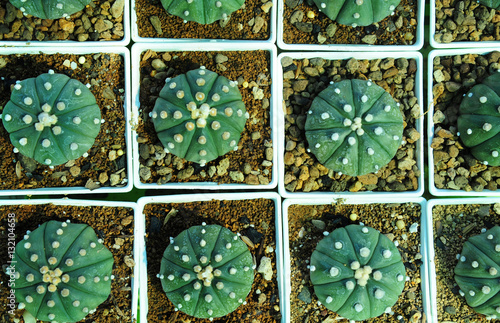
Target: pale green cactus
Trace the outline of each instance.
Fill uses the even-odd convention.
[[[18,82],[12,91],[10,100],[3,109],[2,116],[3,124],[10,137],[11,142],[18,151],[25,156],[32,158],[40,163],[51,166],[59,165],[83,156],[92,146],[100,130],[101,120],[101,113],[94,96],[87,87],[80,82],[65,75],[49,71],[49,73],[41,75]]]
[[[69,17],[72,14],[84,9],[92,0],[10,0],[10,3],[21,10],[24,15],[31,15],[43,19],[56,19]]]
[[[224,316],[230,313],[240,306],[245,300],[251,289],[254,278],[254,269],[252,256],[245,243],[229,230],[218,225],[204,225],[194,226],[180,233],[176,238],[172,238],[163,255],[160,272],[157,277],[161,279],[162,286],[168,298],[174,305],[176,309],[194,317],[211,319]]]
[[[229,15],[243,6],[245,0],[203,0],[199,1],[187,0],[161,0],[161,2],[166,11],[171,14],[179,17],[187,21],[194,21],[201,24],[210,24],[218,20],[227,19]]]

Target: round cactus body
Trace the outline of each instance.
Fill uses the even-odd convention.
[[[406,278],[404,265],[399,252],[391,240],[373,228],[357,225],[350,225],[335,230],[319,242],[311,257],[310,266],[310,279],[314,286],[314,290],[319,300],[325,307],[350,320],[360,321],[379,316],[390,309],[396,302],[404,287]]]
[[[473,156],[479,160],[493,166],[500,166],[500,72],[487,77],[481,84],[475,85],[465,96],[461,102],[457,124],[461,139],[465,146],[469,147]]]
[[[177,156],[202,165],[233,150],[237,150],[240,137],[248,117],[241,95],[237,87],[237,83],[206,69],[203,67],[166,80],[166,84],[161,91],[151,114],[152,121],[159,138],[166,150]]]
[[[473,308],[476,312],[483,314],[492,319],[500,318],[500,286],[498,282],[500,278],[500,226],[496,226],[483,233],[469,238],[464,245],[458,262],[454,270],[455,276],[455,280],[460,288],[460,294],[465,297],[467,304]]]
[[[357,176],[375,172],[387,164],[394,157],[401,142],[403,130],[403,119],[399,109],[399,104],[382,88],[370,81],[366,81],[353,79],[331,84],[314,99],[308,113],[305,125],[305,134],[309,145],[309,149],[324,166],[337,172],[352,176]]]
[[[85,6],[89,4],[92,0],[10,0],[10,3],[21,10],[25,15],[29,14],[42,19],[56,19],[69,17],[70,15],[79,11],[83,10]]]
[[[2,117],[4,127],[9,134],[11,142],[20,153],[43,164],[53,166],[63,164],[70,160],[77,159],[86,153],[92,146],[100,130],[101,120],[101,113],[94,96],[87,87],[77,80],[62,74],[56,74],[51,71],[35,78],[31,78],[18,82],[14,87],[10,100],[3,109]]]
[[[254,277],[252,256],[245,243],[229,230],[218,225],[203,225],[201,226],[194,226],[180,233],[165,250],[161,263],[160,277],[163,288],[168,298],[177,309],[189,315],[201,318],[213,318],[225,316],[233,311],[244,302],[251,289]]]
[[[320,11],[326,14],[326,16],[342,25],[348,25],[353,27],[362,26],[367,26],[380,21],[393,13],[395,9],[399,4],[401,0],[313,0]]]
[[[179,17],[187,21],[194,21],[201,24],[210,24],[218,20],[227,19],[229,15],[243,6],[245,0],[203,0],[199,1],[187,0],[161,0],[161,2],[166,11],[171,14]]]
[[[66,222],[51,221],[43,223],[38,229],[28,233],[16,246],[14,255],[16,280],[14,285],[16,299],[20,309],[24,309],[41,321],[74,322],[82,320],[85,316],[108,298],[111,288],[111,274],[114,260],[112,254],[99,240],[90,226],[83,224],[74,224]]]

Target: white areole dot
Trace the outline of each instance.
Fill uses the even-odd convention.
[[[383,129],[380,127],[376,127],[374,130],[375,135],[381,135],[383,133]]]
[[[336,250],[342,249],[343,245],[342,242],[335,242],[334,246]]]
[[[346,104],[345,106],[344,104],[343,110],[346,112],[351,112],[352,110],[352,106],[348,104]]]
[[[342,160],[342,164],[347,165],[349,162],[350,161],[346,158],[343,158]]]
[[[484,123],[482,129],[485,131],[490,131],[492,129],[492,125],[489,123]]]
[[[72,121],[73,121],[74,124],[79,125],[81,122],[81,118],[77,116],[75,117],[74,117]]]
[[[49,139],[45,139],[42,141],[42,145],[45,149],[46,148],[50,147],[51,143]]]
[[[48,91],[52,88],[52,84],[49,82],[45,82],[44,84],[44,88]]]
[[[482,290],[483,294],[489,294],[491,292],[491,288],[490,287],[485,285],[485,286],[482,287]]]
[[[11,121],[12,120],[12,116],[8,114],[7,114],[2,118],[6,121]]]
[[[360,256],[364,258],[368,257],[370,254],[370,249],[369,249],[365,247],[364,247],[360,249]]]
[[[339,135],[338,133],[334,133],[331,135],[331,139],[334,141],[337,141],[339,139]]]
[[[78,144],[76,143],[71,143],[70,148],[70,149],[74,151],[78,149]]]
[[[379,271],[375,271],[373,274],[373,279],[377,281],[381,280],[383,276],[381,272]]]
[[[346,289],[349,290],[353,290],[355,286],[355,283],[354,282],[349,280],[349,281],[346,282]]]
[[[27,138],[22,138],[19,140],[19,144],[23,146],[25,146],[27,143]]]
[[[66,106],[64,102],[59,102],[56,104],[56,108],[60,111],[64,110]]]
[[[476,261],[473,261],[471,264],[471,265],[473,268],[477,268],[479,265],[480,264]]]
[[[321,118],[324,120],[328,119],[330,116],[327,112],[325,112],[321,114]]]
[[[376,289],[374,295],[376,299],[381,299],[385,296],[385,292],[381,289]]]
[[[358,303],[354,305],[354,308],[356,312],[361,312],[363,310],[363,306],[360,304]]]
[[[325,301],[326,301],[327,304],[330,304],[333,300],[334,299],[330,296],[328,296]]]
[[[368,122],[374,121],[373,120],[373,115],[371,114],[367,114],[365,117],[365,121]]]
[[[386,112],[389,112],[391,110],[391,106],[390,105],[386,105],[384,108],[385,113]]]
[[[369,147],[368,149],[367,147],[367,152],[369,155],[373,155],[374,154],[374,150],[373,149]]]
[[[351,146],[355,144],[356,144],[356,139],[353,137],[349,137],[348,140],[349,145],[351,145]]]
[[[389,250],[384,250],[383,253],[383,257],[386,259],[390,258],[392,256],[392,252]]]
[[[28,106],[32,104],[33,104],[33,99],[29,97],[25,97],[23,101],[25,105],[29,105]]]
[[[330,274],[330,276],[335,277],[339,275],[340,271],[337,267],[332,267],[329,272]]]
[[[485,96],[481,96],[479,99],[480,102],[482,103],[486,103],[487,101],[487,97]]]
[[[358,261],[354,261],[350,264],[350,268],[353,270],[356,270],[360,268],[360,263]]]
[[[497,157],[499,156],[499,152],[495,150],[491,152],[492,157],[496,158]]]

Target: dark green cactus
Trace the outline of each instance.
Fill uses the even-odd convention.
[[[14,87],[10,100],[4,108],[2,114],[3,124],[10,137],[11,142],[20,153],[43,164],[53,166],[63,164],[70,160],[76,159],[84,155],[92,146],[100,130],[101,120],[101,113],[94,96],[87,87],[80,82],[65,75],[49,71],[49,73],[18,82]]]
[[[360,321],[379,316],[385,312],[390,312],[390,308],[395,304],[404,287],[406,278],[404,265],[398,250],[390,239],[373,228],[357,225],[350,225],[335,230],[319,242],[311,257],[310,266],[310,279],[314,286],[315,294],[323,305],[341,316],[351,320]]]
[[[69,17],[70,15],[79,11],[83,10],[85,6],[89,4],[92,0],[10,0],[10,3],[22,11],[23,15],[31,15],[43,19],[56,19]]]
[[[457,123],[461,139],[465,146],[469,147],[471,152],[474,157],[483,162],[492,166],[500,166],[500,71],[484,79],[482,83],[474,86],[464,97],[461,103],[459,111],[460,114]]]
[[[210,24],[218,20],[227,19],[229,15],[243,6],[245,0],[203,0],[199,1],[189,0],[161,0],[161,2],[166,11],[171,14],[182,18],[185,22],[190,21],[194,21],[201,24]]]
[[[163,255],[159,277],[168,298],[178,310],[195,317],[211,319],[224,316],[233,311],[244,302],[251,289],[254,277],[254,269],[252,256],[245,243],[229,230],[218,225],[204,225],[194,226],[180,233],[176,238],[171,240]]]
[[[498,283],[500,276],[500,227],[496,226],[483,233],[471,237],[465,242],[458,262],[454,270],[455,276],[455,280],[460,288],[460,294],[465,297],[467,304],[477,312],[485,315],[491,319],[500,318],[500,286]]]
[[[380,21],[386,17],[394,13],[395,8],[399,5],[400,0],[313,0],[319,10],[332,20],[344,25],[348,25],[353,27],[362,26],[367,26]]]
[[[237,150],[240,137],[248,117],[241,95],[237,87],[237,83],[206,69],[202,66],[198,69],[187,72],[172,79],[167,79],[166,84],[161,91],[153,109],[150,115],[158,136],[166,151],[185,159],[202,165],[232,150]]]
[[[24,309],[41,321],[74,322],[81,320],[109,297],[111,285],[111,274],[114,260],[112,254],[99,240],[91,227],[84,224],[74,224],[66,222],[50,221],[44,223],[38,228],[32,232],[28,232],[25,236],[16,246],[14,255],[15,265],[15,295],[20,309]]]
[[[309,145],[309,149],[324,166],[337,172],[352,176],[357,176],[375,172],[387,164],[395,155],[401,143],[403,130],[403,119],[399,109],[399,105],[384,89],[370,81],[366,81],[353,79],[331,84],[314,99],[308,113],[305,128],[305,134]]]
[[[479,3],[490,8],[492,8],[496,10],[500,10],[500,1],[498,0],[478,0]]]

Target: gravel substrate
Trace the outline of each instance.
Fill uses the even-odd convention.
[[[141,59],[140,120],[137,128],[140,162],[139,174],[143,183],[196,182],[236,183],[252,185],[268,185],[272,179],[273,151],[271,136],[270,104],[271,100],[271,77],[269,52],[261,50],[255,51],[207,52],[158,52],[148,51],[143,54]],[[248,113],[250,117],[247,121],[236,151],[232,151],[202,166],[165,152],[163,147],[157,136],[149,115],[162,88],[167,77],[174,77],[200,67],[204,66],[208,69],[226,77],[230,80],[236,80]]]
[[[24,16],[21,11],[9,3],[9,0],[0,0],[0,40],[7,41],[46,41],[69,40],[82,42],[89,41],[115,41],[123,39],[125,35],[123,21],[124,16],[125,0],[94,0],[81,11],[74,14],[68,19],[64,18],[54,20],[46,19],[42,19],[32,16]]]
[[[472,308],[468,306],[465,299],[459,295],[459,288],[454,279],[454,269],[458,261],[457,255],[461,253],[464,243],[472,236],[479,234],[483,228],[489,229],[496,225],[500,225],[500,203],[495,204],[473,205],[472,204],[448,205],[435,205],[432,211],[434,231],[434,240],[436,275],[436,282],[438,322],[458,322],[462,323],[483,322],[499,322],[500,320],[487,320],[484,315],[477,314]]]
[[[480,4],[476,1],[468,0],[435,0],[435,10],[436,18],[435,25],[436,31],[434,36],[434,40],[439,43],[443,43],[475,41],[496,41],[500,40],[500,13],[499,11]]]
[[[435,57],[433,64],[433,98],[435,111],[432,117],[435,126],[434,137],[430,138],[434,164],[434,184],[436,188],[441,189],[472,191],[480,192],[486,189],[494,191],[500,184],[500,167],[487,166],[474,158],[469,152],[468,148],[463,145],[457,135],[457,125],[458,109],[463,97],[476,83],[480,83],[483,79],[500,69],[500,52],[492,52],[485,55],[470,54],[451,56]]]
[[[354,58],[347,60],[328,60],[321,58],[294,60],[289,57],[284,57],[281,62],[283,70],[283,92],[285,115],[285,147],[284,160],[285,174],[283,179],[286,190],[291,192],[328,191],[340,192],[345,191],[412,191],[418,189],[418,178],[421,174],[417,164],[416,154],[418,141],[422,137],[416,129],[416,120],[422,117],[415,91],[417,64],[414,59],[394,58],[367,60],[358,60]],[[326,168],[317,161],[313,154],[307,151],[308,145],[305,137],[304,126],[307,112],[315,96],[328,86],[330,82],[353,78],[366,80],[370,79],[390,93],[396,101],[400,103],[400,109],[403,115],[405,129],[403,133],[402,143],[393,159],[376,173],[353,177],[339,174]]]
[[[306,0],[284,0],[283,29],[283,39],[285,44],[339,44],[402,45],[413,45],[416,40],[418,0],[402,0],[395,10],[393,15],[387,17],[381,21],[365,27],[353,27],[339,24],[331,20],[324,14],[318,11],[317,6],[310,1]]]
[[[406,268],[407,279],[403,292],[390,312],[364,322],[390,322],[395,323],[408,322],[415,323],[426,322],[426,316],[423,310],[420,267],[422,263],[422,256],[420,252],[420,227],[421,207],[417,204],[408,203],[406,204],[386,204],[352,205],[341,204],[325,205],[291,205],[288,209],[288,225],[289,234],[291,291],[290,302],[291,322],[320,322],[324,323],[349,322],[323,306],[318,306],[316,296],[310,279],[308,266],[311,255],[318,242],[324,238],[323,231],[331,232],[336,229],[351,224],[363,223],[383,233],[397,245]]]

